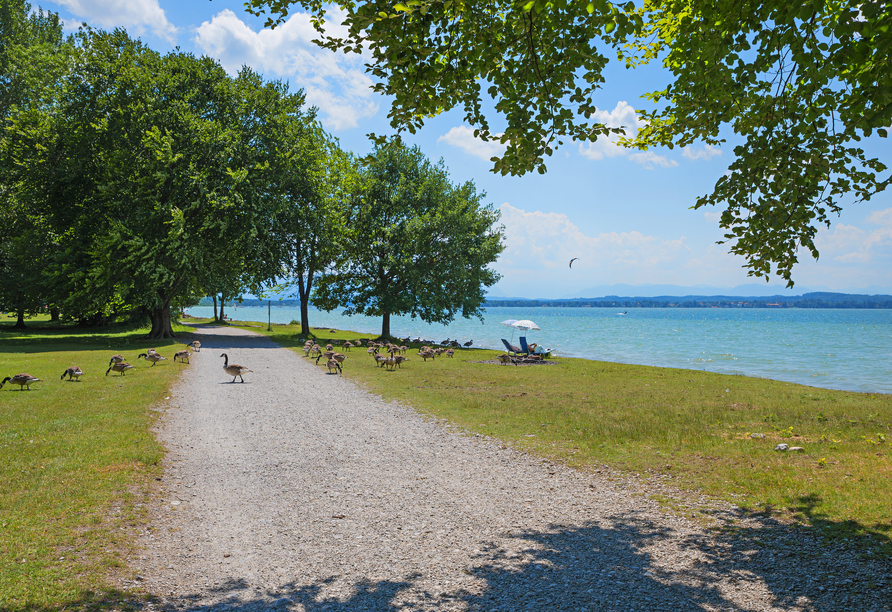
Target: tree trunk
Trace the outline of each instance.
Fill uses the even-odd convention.
[[[21,330],[27,329],[24,318],[25,314],[25,311],[22,307],[17,310],[17,319],[16,323],[12,329]]]
[[[381,335],[382,339],[386,340],[390,340],[391,335],[390,328],[390,313],[384,312],[382,319],[382,331]]]
[[[225,306],[225,293],[221,292],[220,309],[220,320],[221,322],[225,322],[224,306]]]
[[[301,334],[306,337],[310,336],[310,329],[308,315],[308,303],[312,280],[312,274],[307,280],[306,285],[302,276],[299,277],[298,282],[301,316]]]
[[[219,321],[217,304],[217,298],[215,293],[212,297],[213,301],[214,322],[218,322]]]
[[[171,325],[171,315],[170,304],[166,303],[164,306],[152,309],[149,314],[152,324],[152,328],[147,338],[153,340],[160,340],[170,338],[176,338]]]
[[[60,321],[60,309],[57,307],[52,307],[50,310],[51,317],[51,321],[56,322]]]

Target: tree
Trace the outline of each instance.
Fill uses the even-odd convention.
[[[192,299],[208,276],[207,268],[248,269],[253,276],[268,272],[261,250],[269,230],[272,201],[267,195],[270,150],[263,146],[269,126],[266,117],[287,103],[292,110],[303,95],[288,96],[282,83],[267,83],[247,69],[232,80],[215,61],[177,52],[161,56],[129,38],[123,30],[108,33],[85,30],[79,34],[78,54],[62,84],[57,104],[16,115],[15,163],[20,197],[38,202],[61,238],[54,274],[66,297],[66,311],[95,312],[121,302],[146,312],[152,321],[151,339],[172,337],[171,308]]]
[[[481,203],[486,194],[476,192],[475,184],[452,185],[443,164],[432,165],[417,147],[409,149],[397,142],[376,146],[370,166],[362,168],[342,241],[343,257],[319,280],[313,300],[314,304],[328,311],[343,306],[345,314],[362,314],[382,317],[382,337],[390,338],[390,315],[409,315],[427,322],[449,323],[457,315],[482,317],[484,289],[496,283],[500,276],[488,267],[503,249],[501,231],[493,227],[500,215],[491,205]]]
[[[650,123],[628,147],[684,146],[699,140],[715,145],[727,127],[744,139],[726,176],[719,179],[712,193],[698,199],[695,206],[723,205],[722,223],[733,252],[745,257],[752,276],[780,275],[792,286],[792,270],[801,247],[818,257],[813,239],[819,225],[829,223],[828,213],[839,212],[841,197],[867,199],[887,186],[891,178],[876,178],[887,169],[879,159],[867,157],[856,142],[874,132],[884,138],[892,117],[892,5],[878,0],[808,0],[798,3],[746,0],[647,0],[641,5],[594,0],[463,0],[347,1],[336,3],[345,16],[346,37],[325,34],[327,4],[317,0],[250,0],[247,7],[255,14],[269,13],[268,26],[281,22],[294,4],[311,10],[324,48],[370,54],[369,71],[378,80],[375,89],[392,97],[390,116],[393,127],[414,133],[427,118],[460,105],[478,137],[506,144],[505,155],[493,158],[495,172],[518,174],[546,168],[544,160],[565,139],[589,141],[613,131],[590,120],[594,107],[592,96],[603,80],[603,68],[613,54],[633,65],[660,60],[675,79],[666,89],[648,94],[660,107],[642,115]],[[493,133],[483,107],[484,89],[507,126],[502,134]]]
[[[12,116],[20,111],[52,103],[54,83],[63,70],[70,50],[64,39],[58,15],[31,10],[30,4],[22,0],[0,0],[0,209],[4,221],[0,226],[0,300],[17,312],[16,328],[25,328],[24,315],[42,310],[51,296],[51,289],[45,276],[48,254],[52,253],[55,237],[45,218],[29,199],[20,197],[17,190],[15,173],[11,170],[9,129]]]
[[[348,208],[357,170],[355,160],[338,146],[337,142],[326,135],[316,123],[295,122],[291,127],[293,133],[288,146],[282,149],[287,155],[283,179],[279,186],[282,190],[283,204],[279,220],[279,230],[286,274],[297,287],[300,304],[302,334],[309,335],[310,329],[308,308],[316,276],[341,257],[345,217],[344,212]]]

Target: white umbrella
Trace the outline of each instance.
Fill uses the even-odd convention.
[[[542,329],[531,320],[520,320],[518,321],[514,321],[511,326],[517,329],[526,331],[531,330],[538,330]]]
[[[512,328],[512,335],[511,340],[513,341],[514,330],[520,330],[524,331],[533,330],[540,330],[540,328],[533,322],[529,320],[520,320],[508,319],[510,320],[503,321],[502,324]]]

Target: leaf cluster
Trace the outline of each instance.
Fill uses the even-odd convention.
[[[648,122],[631,146],[687,146],[699,140],[713,145],[723,142],[720,131],[728,125],[745,140],[734,149],[735,157],[727,174],[718,180],[712,193],[699,198],[694,207],[725,205],[721,220],[731,251],[746,258],[751,275],[766,276],[774,271],[792,285],[792,270],[802,247],[817,259],[819,254],[813,240],[820,225],[830,226],[830,214],[840,212],[842,199],[850,194],[857,200],[865,200],[888,185],[890,178],[877,178],[888,169],[879,159],[868,157],[857,142],[875,132],[885,138],[892,116],[892,66],[890,60],[892,10],[887,3],[813,0],[803,3],[737,1],[729,3],[657,0],[646,3],[643,10],[649,17],[645,31],[651,42],[632,45],[628,60],[631,65],[659,57],[675,78],[667,88],[646,96],[663,108],[642,115]]]
[[[615,3],[602,0],[444,0],[409,0],[396,4],[383,0],[337,3],[345,13],[346,35],[331,35],[332,25],[325,17],[329,5],[318,0],[253,0],[245,4],[253,14],[271,13],[266,25],[282,23],[291,5],[297,4],[310,11],[319,34],[318,44],[329,49],[363,54],[368,60],[368,72],[376,78],[375,90],[391,98],[392,106],[388,116],[393,127],[413,133],[423,125],[425,119],[456,107],[463,107],[466,122],[475,127],[475,136],[485,141],[497,141],[506,146],[504,156],[493,158],[494,172],[520,174],[534,170],[545,173],[545,160],[564,139],[587,142],[622,130],[591,119],[597,109],[593,97],[603,80],[602,72],[609,59],[598,45],[608,48],[643,27],[633,3]],[[508,122],[503,132],[494,131],[481,106],[485,95],[494,101],[496,112]]]

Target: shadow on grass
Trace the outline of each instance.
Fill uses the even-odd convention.
[[[159,349],[181,343],[191,342],[195,332],[187,331],[178,331],[176,339],[152,340],[146,339],[147,329],[129,326],[94,328],[82,328],[74,326],[36,327],[23,331],[0,327],[0,353],[28,353],[57,352],[63,350],[78,350],[107,349],[115,352],[119,350],[140,350],[151,347]]]
[[[238,576],[195,593],[167,598],[139,599],[119,593],[103,604],[88,600],[68,603],[65,610],[163,610],[193,612],[255,612],[261,610],[334,612],[409,610],[528,611],[575,610],[594,611],[728,611],[775,610],[884,612],[892,608],[892,560],[865,557],[844,546],[830,544],[807,529],[786,527],[769,519],[742,522],[742,527],[715,532],[693,531],[655,523],[630,514],[608,518],[601,524],[570,527],[556,525],[544,531],[516,530],[501,545],[497,542],[477,542],[469,566],[456,569],[433,564],[421,573],[399,573],[400,560],[374,568],[375,573],[393,572],[387,579],[345,578],[343,565],[338,574],[314,580],[296,580],[265,590]],[[50,612],[35,608],[0,608],[4,612]],[[432,559],[445,551],[427,551]],[[724,521],[735,523],[729,514]],[[274,560],[260,562],[274,566]]]

